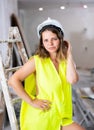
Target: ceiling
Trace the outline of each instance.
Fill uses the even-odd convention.
[[[19,0],[17,1],[26,2],[32,2],[36,3],[39,2],[37,3],[41,2],[39,3],[44,2],[58,2],[56,1],[63,2],[94,2],[94,0]]]
[[[32,8],[30,7],[34,8],[39,7],[50,6],[59,5],[62,6],[60,5],[71,4],[92,4],[93,3],[94,5],[94,0],[18,0],[18,4],[20,8]]]

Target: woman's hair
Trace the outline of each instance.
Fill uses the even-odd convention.
[[[62,59],[66,59],[67,57],[67,53],[68,45],[67,41],[64,41],[64,34],[56,29],[57,28],[51,27],[46,27],[48,28],[44,28],[41,32],[40,35],[40,39],[38,47],[36,50],[35,54],[38,54],[40,57],[45,58],[50,56],[49,52],[47,51],[43,45],[42,32],[44,32],[45,30],[52,31],[50,32],[55,33],[60,41],[60,45],[57,51],[57,59],[58,61]]]

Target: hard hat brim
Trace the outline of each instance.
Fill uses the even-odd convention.
[[[37,33],[38,37],[40,37],[40,33],[43,27],[50,25],[53,25],[53,27],[57,27],[57,28],[61,29],[61,30],[64,35],[64,30],[62,26],[57,20],[48,18],[47,20],[38,25],[37,29]]]

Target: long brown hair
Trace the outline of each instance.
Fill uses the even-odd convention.
[[[50,27],[43,30],[43,31],[41,31],[39,44],[37,49],[36,50],[35,54],[39,54],[38,55],[43,58],[50,57],[50,55],[48,51],[47,51],[43,45],[42,34],[42,32],[44,32],[45,30],[52,31],[50,32],[55,33],[60,41],[60,45],[57,51],[57,59],[58,61],[62,59],[66,59],[67,57],[67,53],[68,45],[67,41],[62,40],[64,39],[64,35],[59,31],[55,28],[52,28]]]

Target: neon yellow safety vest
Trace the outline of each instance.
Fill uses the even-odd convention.
[[[58,73],[55,67],[50,58],[41,58],[37,55],[34,56],[34,57],[36,69],[36,75],[34,74],[30,75],[25,81],[25,89],[26,91],[33,99],[36,98],[49,100],[51,103],[51,107],[49,110],[45,111],[43,111],[37,108],[35,108],[31,106],[24,101],[22,103],[20,117],[20,124],[21,130],[60,130],[60,125],[62,125],[65,123],[62,121],[66,120],[66,124],[68,124],[67,118],[68,119],[72,120],[72,98],[71,87],[70,83],[67,82],[66,75],[66,62],[65,60],[60,63]],[[38,89],[39,93],[36,97],[36,82]]]

